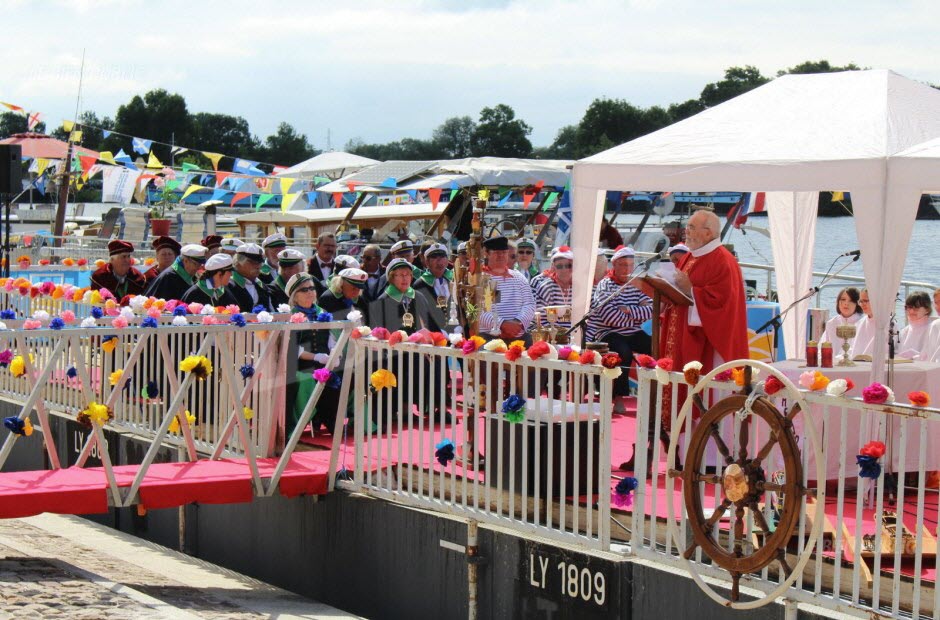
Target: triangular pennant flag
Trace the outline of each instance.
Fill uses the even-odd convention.
[[[182,165],[182,170],[185,174],[186,173],[199,169],[199,167],[195,164],[188,162],[184,162]]]
[[[114,165],[117,163],[113,155],[110,151],[103,151],[99,153],[99,160]]]
[[[541,190],[544,186],[544,181],[540,180],[541,181],[536,182],[534,186],[536,189],[537,190]]]
[[[208,158],[212,163],[214,171],[218,169],[219,162],[223,156],[222,154],[207,152],[203,151],[202,154]]]
[[[89,169],[86,175],[86,179],[90,179],[94,177],[103,171],[103,167],[101,164],[95,163]]]
[[[487,201],[489,197],[490,190],[488,189],[480,189],[478,192],[478,199],[481,200]]]
[[[525,191],[523,195],[523,201],[524,209],[527,209],[533,199],[537,194],[536,192]]]
[[[459,190],[460,188],[456,181],[452,180],[450,184],[451,189],[454,190]]]
[[[179,155],[181,154],[189,151],[189,149],[183,147],[175,146],[171,148],[171,154],[174,155]]]
[[[47,169],[50,163],[49,159],[41,158],[37,158],[36,162],[37,166],[36,172],[38,177],[41,177],[46,169]]]
[[[459,191],[459,189],[455,188],[453,190],[452,188],[450,195],[450,199],[448,199],[452,202]]]
[[[151,146],[153,141],[151,140],[136,137],[132,137],[132,147],[133,151],[142,155],[146,154],[150,152]]]
[[[121,148],[118,153],[114,158],[115,161],[120,163],[127,164],[133,164],[131,157],[124,152]]]
[[[328,183],[331,181],[329,178],[320,176],[314,176],[314,177],[313,181],[315,185],[318,185]]]
[[[275,197],[273,194],[263,193],[265,194],[260,194],[256,203],[256,211],[258,210],[265,204]]]
[[[292,178],[281,178],[280,181],[280,187],[281,193],[285,195],[288,193],[296,179]]]
[[[74,143],[78,143],[82,141],[83,134],[82,130],[73,130],[69,136],[68,141]]]
[[[38,112],[32,112],[27,115],[27,127],[28,131],[33,131],[37,126],[41,120],[42,114]]]
[[[349,191],[352,192],[357,191],[355,190],[356,186],[360,183],[352,181],[346,183]]]
[[[205,187],[195,184],[191,184],[185,191],[182,196],[181,201],[186,199],[190,195],[199,190],[206,189]]]
[[[174,190],[178,189],[181,183],[179,180],[174,179],[166,181],[166,186],[168,190]]]
[[[74,126],[74,122],[66,120],[63,120],[62,125],[63,130],[68,133],[72,132]]]
[[[391,189],[397,188],[397,183],[395,177],[388,177],[380,183],[380,187],[389,188],[393,188]]]
[[[281,207],[282,212],[287,212],[292,204],[297,198],[299,196],[299,192],[294,193],[284,194],[282,198]]]
[[[551,192],[548,196],[543,207],[543,211],[547,211],[558,197],[558,192]]]
[[[509,200],[509,199],[512,195],[512,191],[510,190],[501,198],[500,199],[498,203],[498,206],[502,206],[506,204]]]
[[[164,166],[158,159],[153,152],[150,152],[146,166],[149,169],[162,169]]]
[[[97,160],[97,158],[93,156],[79,156],[80,164],[83,175],[87,175],[88,172],[92,165],[94,165]]]
[[[342,206],[344,194],[343,192],[333,192],[334,204],[334,208],[338,208]]]
[[[22,107],[12,104],[4,102],[0,102],[0,105],[2,105],[6,107],[10,110],[16,112],[24,112],[24,109]],[[65,130],[70,132],[70,129]]]
[[[317,192],[315,191],[309,191],[305,194],[307,194],[307,199],[308,205],[309,205],[313,206],[317,199]]]
[[[248,174],[251,170],[257,166],[258,162],[251,161],[246,159],[236,158],[233,167],[233,171],[239,173]]]
[[[108,130],[102,130],[103,138],[106,139],[112,134],[112,132]]]
[[[442,191],[441,188],[429,188],[428,191],[428,197],[431,202],[432,206],[432,211],[437,209],[441,194]]]
[[[216,187],[221,187],[225,181],[231,174],[231,172],[225,171],[216,171]]]
[[[220,200],[230,193],[228,190],[220,189],[215,189],[211,197],[211,200]]]
[[[235,193],[230,203],[230,207],[234,207],[236,202],[246,197],[248,197],[252,194],[249,192],[239,192]]]
[[[36,189],[45,196],[46,193],[46,179],[42,177],[37,177],[33,184]]]
[[[412,201],[416,201],[417,199],[417,190],[407,190],[406,193],[408,194]]]
[[[278,175],[289,168],[288,167],[276,165],[272,167],[272,171],[271,174],[276,176],[277,175]]]

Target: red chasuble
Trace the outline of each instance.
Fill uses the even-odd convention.
[[[746,307],[743,280],[739,265],[729,251],[721,246],[698,258],[689,253],[680,258],[678,268],[690,276],[695,304],[702,326],[692,326],[688,324],[691,306],[671,306],[663,312],[660,340],[660,355],[673,359],[675,370],[680,371],[685,364],[692,361],[702,362],[702,375],[713,369],[716,351],[724,362],[749,358]],[[663,428],[668,431],[671,390],[666,389],[663,401]],[[685,390],[680,390],[680,398],[685,399]]]

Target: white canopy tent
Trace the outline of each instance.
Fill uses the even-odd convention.
[[[346,152],[338,151],[330,151],[318,155],[303,162],[294,165],[280,172],[278,176],[283,176],[310,179],[319,176],[330,178],[332,180],[350,174],[379,163],[379,161]]]
[[[811,284],[812,252],[818,191],[851,191],[863,265],[877,327],[886,337],[875,339],[873,373],[876,380],[883,376],[887,344],[887,329],[923,184],[904,172],[907,158],[891,158],[909,147],[940,136],[940,91],[886,70],[785,76],[688,119],[576,163],[573,172],[573,245],[577,257],[594,257],[606,190],[717,191],[766,191],[780,301],[782,308],[807,292]],[[805,338],[806,303],[788,316],[783,332],[788,352],[799,351]],[[591,263],[586,260],[575,264],[581,275],[574,278],[575,316],[582,316],[588,304]]]
[[[920,186],[923,193],[940,193],[940,137],[907,149],[892,158],[889,164],[890,173],[892,177],[907,183]]]

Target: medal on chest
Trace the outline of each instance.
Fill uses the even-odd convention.
[[[406,296],[403,300],[403,306],[405,311],[402,317],[402,326],[407,329],[413,328],[414,322],[414,317],[411,313],[410,314],[408,300]]]

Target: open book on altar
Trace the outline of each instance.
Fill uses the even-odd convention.
[[[867,354],[860,354],[853,357],[853,361],[860,362],[872,362],[872,356]],[[915,361],[913,359],[897,357],[893,360],[896,364],[907,363],[912,363]],[[888,363],[890,360],[886,359],[884,363]]]
[[[674,304],[680,306],[687,306],[694,305],[694,300],[676,287],[674,277],[674,268],[671,276],[667,269],[664,274],[662,268],[655,274],[650,274],[638,279],[645,285],[644,289],[652,289],[652,291],[644,290],[647,295],[651,292],[657,292]]]

